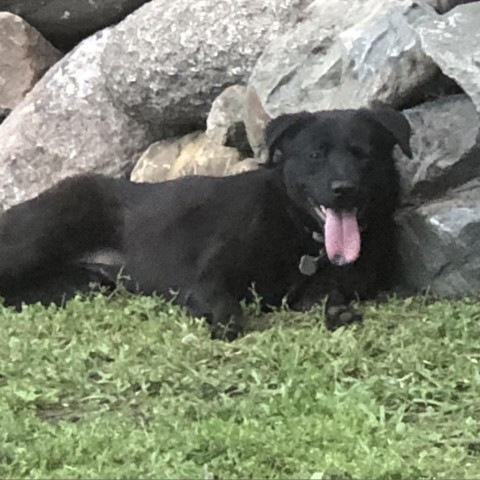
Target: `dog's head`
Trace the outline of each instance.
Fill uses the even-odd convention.
[[[297,206],[304,210],[320,224],[324,230],[326,251],[331,262],[339,266],[355,262],[360,253],[360,225],[368,227],[368,223],[375,220],[375,215],[393,214],[397,195],[397,177],[392,155],[393,148],[397,143],[404,153],[411,158],[410,139],[411,131],[409,123],[401,113],[389,108],[377,110],[336,110],[313,113],[305,112],[278,116],[268,124],[264,134],[269,153],[268,166],[282,169],[284,182],[289,196]]]

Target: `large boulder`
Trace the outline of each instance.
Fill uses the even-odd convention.
[[[299,110],[315,111],[324,109],[365,107],[380,102],[400,108],[416,104],[434,95],[458,92],[458,86],[442,68],[443,64],[430,54],[443,25],[448,21],[447,16],[439,16],[431,6],[443,11],[451,7],[453,2],[449,3],[431,0],[427,3],[414,0],[371,0],[355,1],[333,0],[328,2],[316,0],[305,10],[305,21],[297,25],[267,47],[257,63],[249,81],[249,90],[256,93],[250,96],[247,108],[247,131],[253,148],[258,153],[262,146],[260,133],[264,126],[264,120],[258,118],[258,100],[270,117]],[[438,45],[450,46],[450,40],[443,39]],[[473,30],[473,24],[463,26]],[[475,34],[469,46],[473,46]],[[459,11],[459,6],[450,13]],[[473,61],[469,59],[465,68]],[[458,45],[453,51],[461,50]],[[463,55],[471,50],[465,49]]]
[[[172,179],[182,176],[196,174],[218,176],[230,175],[257,168],[258,164],[250,158],[252,153],[246,135],[244,121],[244,114],[246,87],[239,85],[235,85],[227,88],[214,100],[206,121],[206,132],[197,131],[181,137],[159,141],[151,145],[142,155],[132,171],[131,180],[137,182],[158,182]]]
[[[118,22],[149,0],[25,0],[0,0],[0,11],[8,11],[21,17],[38,30],[54,45],[58,48],[65,51],[69,50],[85,38],[103,28]]]
[[[0,117],[2,111],[10,110],[16,106],[32,88],[46,71],[62,57],[61,53],[42,37],[38,32],[19,17],[10,13],[0,12]]]
[[[100,172],[115,176],[128,174],[141,152],[154,141],[185,134],[204,126],[212,102],[227,86],[245,81],[266,44],[281,33],[283,28],[296,22],[303,8],[311,0],[285,0],[280,7],[270,0],[223,2],[207,0],[201,2],[153,0],[136,11],[119,24],[85,40],[52,68],[2,124],[0,130],[0,175],[1,181],[0,204],[3,208],[27,199],[68,175],[88,171]]]
[[[477,293],[480,289],[480,123],[478,115],[480,104],[480,37],[477,27],[480,23],[480,3],[474,3],[460,6],[429,23],[421,21],[417,25],[422,47],[443,71],[460,85],[468,95],[454,96],[416,107],[406,113],[415,132],[413,139],[414,160],[410,161],[399,154],[398,160],[405,190],[404,203],[412,205],[400,212],[398,218],[401,273],[400,280],[406,286],[414,290],[428,289],[435,294],[447,295]]]
[[[427,5],[418,6],[414,1],[387,0],[380,2],[373,0],[346,2],[342,0],[323,1],[317,0],[306,11],[306,19],[267,47],[257,63],[249,81],[249,89],[255,91],[264,109],[271,117],[300,110],[311,111],[338,108],[354,108],[371,105],[373,101],[380,101],[397,106],[406,103],[420,85],[426,83],[438,73],[438,68],[421,50],[419,38],[412,24],[419,16],[433,19],[437,14]],[[259,149],[254,140],[260,138],[257,132],[251,132],[252,126],[247,123],[247,129],[254,151]],[[263,129],[263,125],[259,122],[257,129]],[[256,109],[248,104],[248,110]],[[248,120],[253,116],[249,113]]]
[[[145,148],[151,141],[146,134],[144,127],[120,110],[114,107],[104,85],[99,59],[108,38],[107,33],[100,39],[88,38],[83,45],[50,69],[21,103],[13,110],[0,127],[0,177],[1,181],[0,196],[0,206],[4,208],[32,197],[66,176],[89,171],[117,176],[127,173],[129,163],[139,149]]]
[[[317,0],[306,9],[304,20],[267,47],[257,63],[248,84],[246,121],[248,135],[257,157],[262,154],[262,131],[268,119],[285,112],[370,106],[380,101],[404,110],[414,132],[412,139],[413,160],[408,159],[398,151],[396,155],[401,175],[403,207],[398,215],[400,256],[402,268],[399,277],[404,286],[416,290],[428,289],[437,294],[477,293],[480,288],[480,179],[479,106],[480,102],[480,2],[389,0],[381,2],[374,0],[352,1],[335,0],[328,2]]]
[[[463,94],[443,97],[404,111],[413,131],[411,142],[413,159],[406,157],[398,147],[395,151],[397,162],[401,175],[403,197],[406,203],[418,202],[430,198],[439,197],[449,190],[466,182],[475,177],[480,177],[480,146],[477,139],[480,128],[480,123],[475,106],[468,95]]]
[[[480,83],[479,79],[480,69],[480,2],[476,2],[457,7],[447,14],[430,20],[424,17],[418,19],[416,26],[422,49],[428,57],[432,59],[445,75],[455,80],[458,85],[467,93],[480,111]]]
[[[270,0],[237,0],[233,2],[210,0],[195,2],[188,0],[155,0],[138,10],[115,28],[102,56],[102,67],[107,87],[117,106],[133,118],[139,119],[148,126],[154,137],[160,139],[186,133],[204,126],[212,102],[227,86],[245,83],[256,62],[266,45],[286,29],[297,23],[303,10],[312,0],[285,0],[280,3]]]
[[[480,290],[480,183],[478,179],[451,192],[443,198],[425,203],[417,207],[404,210],[398,217],[399,230],[400,262],[401,267],[400,280],[403,286],[413,291],[427,290],[438,295],[478,294]]]

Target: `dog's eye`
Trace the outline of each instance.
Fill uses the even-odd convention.
[[[310,153],[309,155],[311,159],[315,159],[316,160],[321,158],[327,154],[328,152],[328,148],[325,146],[311,152]]]

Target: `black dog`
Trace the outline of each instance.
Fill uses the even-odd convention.
[[[61,302],[78,291],[89,289],[90,282],[111,283],[121,266],[128,279],[127,288],[147,294],[156,292],[187,306],[194,316],[204,316],[211,325],[214,336],[233,338],[242,330],[241,299],[250,299],[252,284],[266,306],[279,305],[286,296],[293,307],[306,308],[328,295],[330,302],[327,321],[330,328],[356,320],[357,316],[344,308],[354,297],[367,298],[387,286],[394,259],[393,213],[397,202],[398,180],[391,154],[395,143],[410,157],[410,125],[400,113],[387,109],[375,111],[360,109],[283,115],[268,123],[265,136],[270,158],[265,168],[224,178],[206,177],[187,177],[158,184],[140,184],[93,175],[79,176],[67,179],[33,199],[10,209],[0,219],[0,293],[8,304]],[[117,261],[113,267],[92,262],[92,255],[103,249],[117,252]]]

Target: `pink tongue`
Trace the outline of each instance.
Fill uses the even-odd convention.
[[[344,265],[354,262],[358,257],[360,253],[360,234],[356,217],[355,212],[336,212],[331,209],[326,209],[325,234],[325,243],[327,255],[330,261],[336,265]]]

